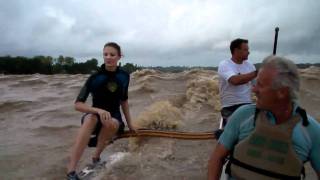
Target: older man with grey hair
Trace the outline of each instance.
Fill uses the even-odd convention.
[[[219,179],[226,156],[230,156],[226,171],[230,179],[300,179],[303,172],[303,166],[305,162],[309,161],[320,179],[320,124],[313,118],[307,115],[305,111],[299,105],[298,98],[300,82],[298,69],[292,61],[282,57],[274,56],[268,56],[263,62],[257,77],[257,83],[252,90],[256,93],[257,99],[256,105],[246,105],[241,107],[231,116],[223,133],[219,139],[218,143],[210,158],[208,166],[208,179]]]

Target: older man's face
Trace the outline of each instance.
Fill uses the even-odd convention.
[[[256,85],[252,88],[252,91],[256,94],[257,100],[256,104],[258,108],[268,110],[272,110],[275,106],[276,108],[276,104],[279,99],[278,94],[278,90],[273,89],[272,86],[272,81],[276,76],[277,73],[276,70],[269,68],[261,68],[259,72],[257,77],[257,81]]]

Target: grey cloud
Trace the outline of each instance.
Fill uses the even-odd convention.
[[[244,0],[236,1],[231,0],[223,1],[189,1],[176,2],[165,0],[152,2],[140,1],[78,1],[72,0],[63,2],[51,0],[37,1],[32,0],[26,1],[0,1],[0,56],[9,54],[14,55],[32,56],[41,54],[55,56],[61,55],[72,56],[80,60],[85,60],[92,57],[97,58],[102,62],[101,52],[105,41],[116,41],[122,46],[125,56],[124,61],[145,65],[160,65],[164,66],[177,65],[192,65],[215,66],[223,59],[230,57],[229,44],[232,39],[240,37],[249,39],[251,53],[249,58],[254,62],[259,62],[265,56],[272,53],[275,26],[280,26],[278,49],[278,54],[313,62],[319,60],[320,24],[318,22],[320,2],[316,0],[297,1],[293,2],[288,0],[272,2],[268,1],[257,1],[249,2]]]

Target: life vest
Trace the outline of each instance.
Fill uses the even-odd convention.
[[[257,111],[255,118],[255,128],[252,134],[247,137],[235,146],[233,153],[230,158],[229,165],[231,176],[237,179],[247,179],[251,180],[256,179],[260,180],[271,179],[301,179],[301,173],[303,169],[303,163],[297,155],[293,147],[292,138],[292,133],[295,126],[300,120],[302,116],[304,126],[308,125],[306,113],[304,110],[298,107],[296,115],[290,118],[287,122],[277,125],[273,125],[269,122],[265,111]]]

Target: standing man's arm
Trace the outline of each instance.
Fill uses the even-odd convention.
[[[240,85],[248,83],[250,81],[251,81],[256,78],[257,74],[257,72],[254,66],[252,65],[251,65],[252,67],[250,68],[252,71],[248,73],[242,74],[239,73],[239,70],[237,70],[231,65],[226,62],[223,62],[219,64],[218,69],[218,73],[220,77],[221,77],[229,83],[233,85]]]
[[[252,71],[252,72],[244,74],[235,75],[229,78],[228,81],[230,83],[233,85],[239,85],[244,84],[248,82],[253,80],[257,75],[257,71]]]
[[[225,159],[230,153],[230,151],[225,148],[222,144],[218,143],[216,147],[212,153],[209,160],[208,165],[208,180],[219,180],[222,172],[222,168],[224,164],[225,160]]]

